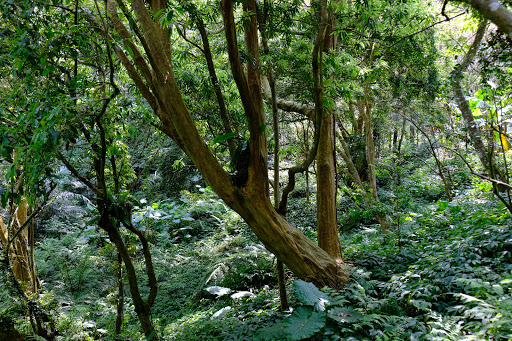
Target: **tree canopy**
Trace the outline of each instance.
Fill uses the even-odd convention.
[[[49,252],[38,239],[70,236],[86,248],[98,248],[114,273],[111,291],[116,334],[120,335],[131,308],[146,339],[165,339],[164,324],[156,321],[151,312],[162,312],[159,297],[170,263],[162,258],[162,248],[204,238],[218,228],[223,231],[222,243],[238,233],[250,239],[265,260],[276,258],[282,310],[286,308],[286,279],[283,264],[295,280],[293,288],[301,305],[289,319],[275,325],[257,337],[303,339],[329,331],[329,326],[363,321],[369,308],[342,305],[357,296],[355,282],[372,291],[368,275],[359,271],[371,262],[354,256],[353,232],[364,226],[379,233],[376,240],[386,249],[390,240],[396,241],[400,258],[419,262],[419,256],[405,255],[403,238],[414,238],[415,228],[427,235],[439,233],[427,228],[432,221],[418,213],[434,202],[435,215],[448,214],[449,227],[457,228],[456,213],[477,227],[479,217],[461,204],[464,191],[482,190],[500,214],[494,223],[509,226],[512,207],[510,172],[510,38],[512,23],[508,2],[488,1],[424,1],[410,0],[304,1],[80,0],[0,1],[2,20],[0,27],[0,146],[3,179],[0,190],[3,211],[1,223],[2,277],[15,284],[7,295],[18,301],[35,334],[46,339],[59,339],[66,329],[55,320],[56,307],[44,311],[39,306],[51,290],[37,281],[38,252]],[[464,310],[447,299],[445,303],[420,302],[414,291],[404,289],[393,301],[405,320],[431,308],[431,322],[420,322],[412,335],[434,335],[435,315],[458,310],[470,325],[479,315],[470,308],[472,290],[461,292]],[[220,300],[230,288],[210,285],[230,267],[222,262],[195,275],[204,278],[189,302],[199,301],[204,288]],[[54,207],[64,194],[76,200],[76,230],[61,227],[49,230],[47,220],[64,214]],[[495,294],[506,298],[509,270],[500,277],[477,279],[490,301],[498,298],[486,289],[501,287]],[[385,275],[377,270],[379,285],[393,291],[398,277],[409,280],[399,267]],[[495,314],[493,328],[476,330],[490,337],[507,337]],[[0,313],[7,333],[16,333],[14,313]],[[81,295],[68,273],[65,284],[76,300]],[[474,289],[473,277],[462,276],[451,279]],[[251,298],[250,282],[233,294]],[[227,226],[243,224],[251,231],[250,237]],[[493,313],[506,306],[493,301]],[[511,251],[500,241],[500,253]],[[220,319],[230,309],[213,314]],[[457,287],[451,282],[440,291]],[[457,230],[455,240],[467,232]]]

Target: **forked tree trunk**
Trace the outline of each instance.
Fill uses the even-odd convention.
[[[174,78],[173,69],[170,58],[169,35],[158,27],[143,0],[132,0],[132,7],[138,19],[134,25],[140,25],[140,29],[134,30],[137,37],[133,36],[119,17],[114,0],[107,0],[110,18],[115,30],[132,51],[133,60],[117,45],[114,50],[133,80],[160,120],[160,129],[174,140],[191,159],[215,192],[246,221],[265,247],[285,263],[299,278],[310,281],[319,286],[341,287],[348,281],[346,269],[334,258],[320,248],[278,214],[270,202],[267,162],[267,151],[264,114],[258,65],[258,42],[255,1],[244,2],[244,8],[249,11],[251,19],[245,26],[245,38],[248,51],[253,55],[245,75],[238,49],[232,1],[221,1],[229,59],[233,75],[238,88],[247,119],[250,134],[248,162],[244,166],[242,177],[235,179],[227,173],[202,139],[187,109]],[[149,66],[139,49],[130,41],[140,40],[151,65]],[[121,4],[122,0],[115,0]]]

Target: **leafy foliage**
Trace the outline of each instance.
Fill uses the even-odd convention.
[[[122,39],[98,23],[109,18],[95,2],[0,0],[0,139],[2,207],[26,197],[33,204],[47,198],[56,184],[53,202],[37,215],[35,256],[42,287],[36,303],[56,321],[63,340],[137,340],[143,338],[122,265],[107,234],[96,227],[101,200],[109,201],[108,209],[118,211],[121,203],[133,203],[132,224],[148,238],[159,292],[151,313],[156,332],[166,340],[252,340],[256,339],[367,340],[492,340],[512,338],[512,222],[503,205],[510,205],[510,191],[494,191],[470,146],[466,124],[446,90],[451,70],[468,47],[471,20],[453,23],[458,29],[445,29],[435,23],[439,7],[435,2],[403,1],[397,4],[382,0],[331,3],[330,12],[335,23],[328,36],[343,46],[323,53],[324,105],[337,119],[335,131],[343,136],[363,186],[358,186],[339,157],[338,213],[344,260],[353,266],[352,282],[337,292],[287,275],[293,310],[278,313],[279,296],[273,258],[237,214],[222,202],[196,171],[192,160],[155,130],[161,124],[151,115],[152,109],[112,55]],[[168,1],[169,8],[150,14],[169,30],[174,75],[203,141],[229,171],[235,171],[238,159],[249,154],[247,118],[227,60],[225,42],[219,32],[220,8],[212,2]],[[317,33],[316,4],[289,0],[258,3],[266,15],[269,51],[262,58],[261,72],[273,71],[279,99],[310,108],[315,96],[311,68],[312,41]],[[468,104],[490,152],[503,172],[499,180],[509,182],[510,145],[510,39],[492,32],[467,83]],[[298,113],[280,112],[282,173],[307,155],[313,141],[313,122]],[[299,178],[297,190],[290,195],[287,218],[313,241],[317,239],[314,178],[318,165],[309,168],[309,179]],[[14,299],[7,269],[0,269],[0,338],[16,330],[34,338],[23,302]],[[144,273],[145,256],[140,240],[121,228],[121,235],[138,275]],[[219,84],[213,84],[202,37],[197,27],[200,18],[204,23]],[[125,284],[121,335],[114,332],[120,284]],[[394,225],[389,235],[380,234],[375,215],[387,214]],[[227,132],[215,92],[219,88],[234,132]],[[106,180],[98,191],[82,183],[102,174]],[[79,185],[62,164],[67,159],[83,177]],[[137,26],[128,7],[122,12],[131,33]],[[377,190],[372,194],[369,185],[370,167],[375,167]],[[236,11],[236,23],[241,42],[245,16]],[[376,164],[368,162],[370,136],[375,144]],[[240,59],[250,65],[254,58],[241,47]],[[139,290],[145,294],[150,290],[143,275]],[[441,175],[445,174],[454,198],[449,197]],[[484,175],[475,181],[467,166]],[[363,110],[369,110],[369,123],[362,123]],[[126,49],[126,57],[135,58],[134,50]],[[228,154],[228,143],[239,147]],[[130,42],[145,48],[143,40]],[[259,125],[260,134],[271,126]],[[5,210],[6,221],[14,214]],[[365,135],[365,124],[372,125]],[[234,2],[238,12],[242,3]]]

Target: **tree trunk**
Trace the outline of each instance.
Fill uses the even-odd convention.
[[[280,204],[280,164],[279,160],[280,140],[280,135],[278,111],[277,100],[276,95],[274,74],[271,65],[268,69],[268,76],[271,93],[272,119],[273,123],[274,156],[274,179],[273,183],[274,197],[274,208],[278,211]],[[279,290],[280,300],[280,307],[281,311],[285,311],[289,309],[288,296],[287,298],[285,271],[283,262],[277,258],[276,264]],[[267,38],[267,33],[266,28],[268,16],[269,3],[265,0],[265,9],[262,15],[263,17],[260,23],[261,39],[265,55],[270,54]]]
[[[364,130],[366,145],[366,155],[368,166],[368,181],[373,202],[380,203],[377,191],[375,160],[375,148],[371,120],[371,110],[372,104],[362,99],[359,104],[360,114],[363,118],[364,124]],[[375,217],[381,226],[384,233],[387,233],[389,225],[388,217],[384,214],[376,212]]]
[[[467,100],[465,98],[461,84],[463,78],[463,74],[467,69],[474,59],[481,43],[484,37],[487,25],[487,21],[482,21],[479,26],[472,45],[465,56],[462,62],[454,71],[452,79],[452,87],[454,98],[460,111],[461,111],[467,131],[483,167],[491,174],[495,174],[499,177],[501,173],[496,166],[493,155],[494,154],[489,152],[485,145],[482,136],[482,131],[477,126]]]
[[[193,120],[186,107],[175,80],[169,51],[165,48],[168,44],[169,35],[160,33],[143,0],[132,0],[132,7],[137,16],[136,25],[141,27],[141,36],[147,46],[145,50],[149,57],[151,67],[147,65],[142,55],[135,45],[131,45],[133,60],[117,45],[114,50],[133,80],[160,120],[160,129],[174,140],[195,164],[205,179],[216,193],[245,220],[266,248],[282,260],[295,275],[302,279],[311,281],[321,287],[326,285],[335,288],[339,288],[348,281],[347,271],[342,264],[325,252],[278,214],[270,202],[267,162],[267,146],[258,61],[257,23],[253,14],[246,28],[246,46],[254,58],[251,62],[245,75],[238,49],[232,1],[221,0],[229,60],[233,76],[239,90],[240,96],[247,120],[250,133],[248,163],[242,166],[245,174],[242,178],[236,179],[227,173],[200,136]],[[118,16],[116,6],[113,0],[107,0],[109,13],[115,30],[121,36],[132,37]],[[255,1],[244,5],[251,13],[255,13]],[[126,45],[131,42],[125,39]]]
[[[318,245],[329,254],[336,259],[342,259],[341,248],[338,235],[338,228],[336,202],[337,191],[334,142],[334,120],[332,112],[326,112],[323,103],[324,94],[323,73],[323,62],[322,53],[328,53],[336,47],[336,35],[331,34],[333,30],[334,20],[333,16],[327,14],[327,1],[320,1],[320,12],[321,20],[319,26],[312,57],[313,63],[313,71],[315,87],[315,100],[316,118],[320,127],[317,160],[317,211]]]
[[[203,44],[203,53],[205,56],[212,86],[214,87],[217,99],[219,106],[219,110],[224,129],[224,133],[232,133],[233,131],[231,124],[231,119],[225,103],[221,88],[220,82],[218,79],[215,69],[206,30],[204,23],[200,16],[195,15],[196,20],[198,29],[200,33]],[[236,145],[231,138],[228,142],[228,147],[231,157],[235,153]]]
[[[340,242],[339,242],[337,221],[336,198],[336,188],[337,190],[335,175],[334,156],[333,118],[331,114],[327,114],[323,118],[321,123],[320,136],[317,159],[317,210],[318,232],[318,242],[319,246],[337,260],[342,258]]]
[[[12,270],[17,281],[21,283],[24,291],[28,296],[37,292],[36,277],[34,272],[35,268],[32,264],[31,256],[32,254],[29,241],[30,237],[29,226],[25,226],[23,230],[19,232],[9,247],[9,256],[12,261]],[[12,223],[6,226],[0,217],[0,239],[5,248],[8,246],[9,238],[13,238],[14,234],[27,222],[29,206],[26,199],[23,198],[13,213]]]

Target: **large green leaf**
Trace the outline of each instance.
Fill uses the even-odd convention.
[[[286,337],[284,329],[286,325],[285,323],[281,321],[269,327],[264,328],[259,330],[254,337],[256,341],[257,340],[271,340],[282,339]]]
[[[310,308],[306,307],[299,307],[286,322],[284,330],[288,337],[292,340],[302,340],[308,338],[312,336],[324,328],[326,320],[325,313],[315,311]]]
[[[307,305],[314,306],[316,310],[323,311],[325,310],[325,306],[330,304],[331,300],[329,296],[325,293],[319,290],[314,284],[300,280],[295,280],[293,286],[298,299],[303,303]]]
[[[214,138],[213,142],[215,143],[219,143],[235,137],[237,135],[234,133],[227,133],[218,136]]]
[[[329,310],[328,315],[331,318],[339,322],[344,323],[351,323],[359,321],[363,316],[361,313],[356,310],[352,308],[346,308],[338,307],[333,309]]]

